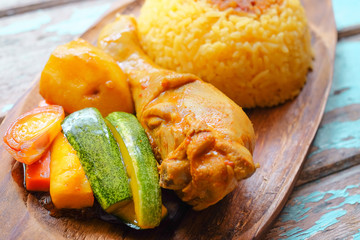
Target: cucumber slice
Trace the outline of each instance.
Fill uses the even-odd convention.
[[[64,119],[62,123],[62,128],[66,137],[79,156],[81,164],[90,183],[90,185],[97,200],[103,209],[109,213],[115,212],[130,201],[132,197],[129,181],[118,145],[111,132],[98,110],[94,108],[86,108],[71,114]]]
[[[161,191],[159,184],[159,177],[157,167],[157,163],[152,151],[148,138],[143,128],[134,115],[122,112],[114,112],[105,118],[109,121],[108,126],[112,131],[119,145],[126,167],[130,182],[133,197],[136,220],[135,224],[143,229],[156,227],[160,224],[162,213]],[[116,215],[126,221],[129,220],[129,211],[124,211],[120,210]]]

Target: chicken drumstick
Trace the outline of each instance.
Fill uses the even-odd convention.
[[[252,175],[256,169],[252,157],[255,140],[253,127],[249,119],[240,107],[214,87],[191,74],[183,74],[163,69],[153,63],[145,54],[141,48],[138,38],[135,19],[131,17],[119,15],[115,22],[109,24],[102,30],[98,42],[99,46],[116,59],[121,68],[129,76],[129,83],[136,109],[137,118],[145,129],[155,154],[160,163],[159,167],[161,187],[175,190],[178,196],[184,201],[193,206],[194,210],[201,210],[216,203],[237,186],[237,182]]]

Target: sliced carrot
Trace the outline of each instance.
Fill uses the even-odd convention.
[[[26,165],[25,175],[25,179],[26,189],[29,191],[39,191],[48,192],[50,187],[50,151],[47,151],[41,158],[41,159],[34,163],[30,165]]]
[[[61,106],[51,105],[50,106],[38,107],[22,115],[13,123],[9,127],[3,139],[7,150],[17,161],[30,165],[40,159],[43,154],[47,151],[56,135],[61,131],[61,122],[64,118],[64,111]]]

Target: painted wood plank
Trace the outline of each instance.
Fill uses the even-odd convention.
[[[347,27],[342,29],[338,31],[338,39],[342,39],[348,37],[355,36],[359,36],[360,32],[360,25],[354,25],[356,26]]]
[[[345,41],[360,41],[360,34],[356,35],[355,35],[342,39]]]
[[[334,14],[337,27],[338,30],[343,30],[356,25],[360,25],[360,20],[359,16],[360,8],[360,1],[356,0],[332,0],[333,4]]]
[[[0,4],[0,18],[2,17],[11,16],[17,14],[33,11],[38,9],[42,9],[61,5],[74,2],[82,1],[84,0],[13,0],[9,1],[1,1]]]
[[[360,165],[341,172],[304,185],[295,189],[285,207],[271,229],[267,234],[265,239],[289,239],[293,240],[312,239],[360,239]]]
[[[355,165],[360,163],[360,74],[358,67],[360,60],[360,41],[340,41],[337,46],[333,83],[323,118],[315,138],[309,152],[297,185],[305,183],[341,170]]]
[[[40,73],[53,49],[58,45],[66,43],[82,33],[94,23],[101,15],[105,13],[116,0],[96,0],[98,1],[76,3],[65,5],[59,7],[36,11],[0,19],[0,73],[1,71],[0,80],[0,118],[4,116],[21,95],[29,88],[33,80]]]
[[[74,2],[83,1],[81,0],[13,0],[7,1],[1,1],[0,4],[0,18],[3,17],[27,12],[39,9],[42,9],[61,5]]]
[[[13,0],[9,1],[0,1],[0,11],[17,7],[22,6],[30,5],[39,3],[48,2],[53,1],[51,2],[55,2],[58,0]]]

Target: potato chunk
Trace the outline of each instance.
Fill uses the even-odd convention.
[[[64,45],[57,47],[51,55],[42,73],[40,83],[40,93],[49,103],[61,105],[68,114],[78,110],[89,107],[95,107],[105,116],[110,113],[116,111],[121,111],[133,113],[134,109],[128,85],[126,76],[113,58],[106,53],[82,39],[77,39]]]
[[[52,145],[51,151],[50,172],[50,193],[52,201],[56,208],[60,209],[65,208],[73,208],[78,209],[92,206],[94,202],[93,192],[80,162],[78,155],[67,140],[63,133],[60,132],[55,139]]]

